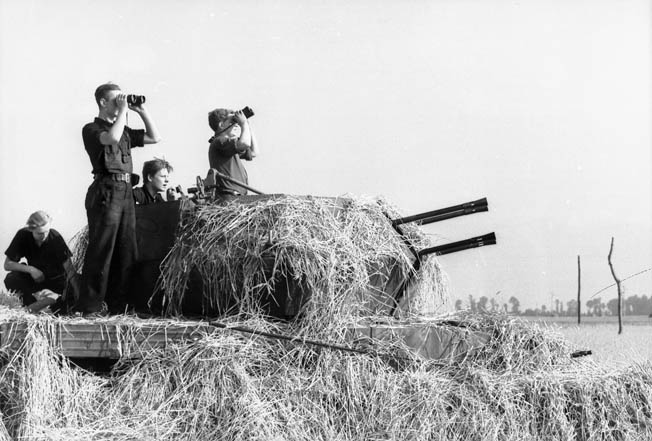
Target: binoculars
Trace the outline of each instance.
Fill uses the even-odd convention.
[[[127,94],[127,103],[132,106],[137,106],[142,104],[146,102],[146,97],[142,95],[129,94],[128,96]]]
[[[253,116],[254,116],[254,112],[248,105],[241,110],[247,119]]]

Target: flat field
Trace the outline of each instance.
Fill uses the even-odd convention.
[[[652,318],[645,316],[629,316],[623,317],[623,333],[618,335],[618,317],[608,317],[582,317],[580,326],[578,326],[576,317],[527,317],[526,319],[558,332],[564,336],[579,350],[591,350],[594,361],[621,364],[630,364],[634,362],[652,361]]]

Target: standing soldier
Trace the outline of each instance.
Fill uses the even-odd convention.
[[[108,83],[99,86],[94,93],[99,109],[98,117],[83,127],[82,134],[85,148],[90,158],[94,180],[88,189],[85,201],[88,222],[89,240],[82,272],[83,283],[77,308],[83,315],[104,315],[108,312],[115,313],[123,312],[127,306],[126,290],[129,273],[136,257],[135,212],[131,181],[132,167],[131,148],[160,142],[159,134],[144,104],[144,97],[130,95],[129,99],[116,84]],[[145,130],[136,130],[126,126],[126,117],[128,108],[140,115],[145,126]]]
[[[257,142],[244,111],[247,110],[252,113],[251,109],[247,108],[239,111],[220,108],[209,111],[208,119],[209,125],[214,132],[214,136],[209,139],[209,163],[211,168],[246,185],[248,184],[248,176],[245,168],[241,160],[251,161],[260,152]],[[222,196],[235,196],[247,194],[247,189],[224,179],[218,179],[217,186],[217,193]]]

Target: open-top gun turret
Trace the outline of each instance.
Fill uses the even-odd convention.
[[[195,202],[183,201],[137,207],[139,260],[133,285],[133,295],[141,308],[147,305],[156,313],[210,316],[238,313],[250,308],[260,308],[265,314],[282,319],[294,319],[310,308],[316,292],[329,296],[344,295],[347,304],[355,304],[362,315],[395,315],[399,309],[413,314],[415,296],[435,309],[442,293],[420,292],[424,271],[426,279],[439,279],[439,263],[425,264],[433,257],[496,243],[495,232],[443,245],[434,245],[418,226],[489,210],[486,198],[406,217],[397,216],[397,211],[384,201],[362,201],[347,197],[332,198],[307,196],[268,195],[211,169],[205,179],[197,177],[197,187],[188,190],[196,197]],[[257,194],[222,199],[215,190],[219,179],[230,180]]]

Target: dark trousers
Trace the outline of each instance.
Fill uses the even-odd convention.
[[[48,289],[58,294],[62,294],[64,290],[65,278],[63,275],[55,279],[46,279],[40,283],[35,282],[29,274],[16,271],[12,271],[7,274],[4,280],[5,285],[8,290],[14,291],[20,294],[24,306],[34,303],[36,300],[32,294],[43,289]]]
[[[77,307],[80,311],[88,313],[96,312],[102,310],[102,303],[106,302],[111,312],[123,312],[128,303],[127,294],[127,284],[136,256],[135,207],[130,183],[112,180],[110,176],[97,178],[89,188],[86,196],[85,205],[88,219],[89,237],[82,273],[83,282]]]

